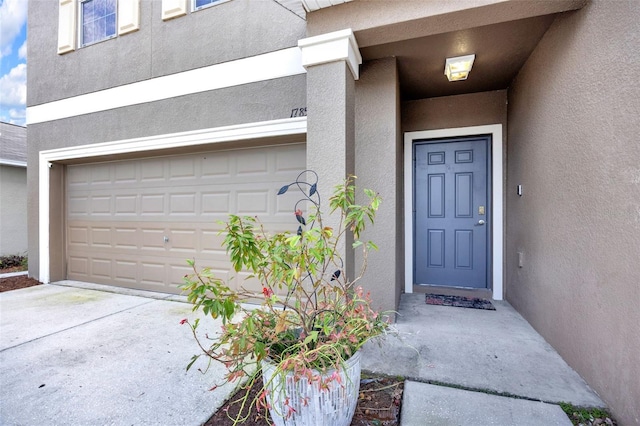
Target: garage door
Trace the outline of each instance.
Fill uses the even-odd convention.
[[[226,220],[230,212],[250,216],[257,215],[270,231],[295,230],[297,226],[291,211],[299,195],[292,191],[280,196],[276,195],[280,187],[293,181],[306,164],[305,144],[278,146],[91,164],[69,165],[67,169],[67,279],[170,293],[180,293],[179,286],[184,275],[190,272],[186,259],[195,259],[198,265],[211,267],[215,274],[237,286],[245,277],[232,272],[227,256],[221,245],[223,237],[217,235],[222,226],[217,221]]]

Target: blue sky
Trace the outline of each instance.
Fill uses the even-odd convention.
[[[27,0],[0,0],[0,121],[21,125],[25,125],[26,83],[26,71],[27,49],[26,37],[27,7]]]

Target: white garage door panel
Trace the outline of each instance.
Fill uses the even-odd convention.
[[[257,215],[270,231],[295,230],[296,224],[292,214],[295,202],[301,198],[294,188],[284,195],[276,196],[280,187],[293,181],[306,164],[305,144],[292,145],[107,163],[67,166],[67,274],[70,279],[172,293],[178,293],[184,275],[190,272],[185,260],[195,258],[198,265],[211,267],[223,279],[233,279],[232,285],[256,286],[243,282],[244,274],[232,274],[228,258],[221,244],[224,237],[217,234],[221,227],[216,221],[227,219],[229,213]]]

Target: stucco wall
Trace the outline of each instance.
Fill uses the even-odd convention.
[[[374,241],[380,249],[369,253],[368,261],[368,269],[361,285],[371,293],[374,306],[384,311],[397,310],[400,292],[404,285],[403,270],[404,271],[402,217],[402,156],[399,119],[400,115],[398,77],[395,57],[362,64],[360,78],[356,83],[356,120],[355,173],[358,177],[357,184],[360,189],[367,188],[377,191],[383,200],[377,215],[375,225],[367,230],[362,239]],[[362,260],[358,256],[356,265]]]
[[[173,98],[160,101],[126,107],[54,121],[29,125],[28,163],[30,168],[28,184],[29,198],[28,218],[29,228],[29,274],[39,278],[38,202],[38,155],[39,151],[60,148],[202,129],[288,118],[292,109],[306,105],[306,75],[271,80]],[[63,217],[60,197],[51,197],[51,242],[54,235],[62,235]],[[64,275],[61,267],[54,265],[52,256],[52,272],[60,271],[59,279]],[[60,252],[52,250],[55,255]]]
[[[29,41],[28,105],[30,106],[156,77],[269,52],[297,45],[297,41],[305,36],[305,21],[274,1],[234,0],[210,7],[167,21],[161,19],[161,1],[145,0],[140,1],[140,30],[73,51],[62,55],[57,55],[58,25],[58,2],[50,1],[30,0],[28,9]]]
[[[607,402],[622,425],[640,424],[640,308],[640,147],[638,143],[640,102],[640,88],[635,71],[640,65],[640,2],[622,1],[593,1],[582,10],[558,17],[520,72],[509,92],[507,223],[507,298]],[[524,265],[518,269],[517,252],[523,253]],[[523,185],[523,197],[515,196],[518,183]]]
[[[210,7],[167,21],[161,21],[161,1],[141,0],[140,5],[140,27],[138,31],[101,42],[61,55],[57,55],[58,3],[30,0],[29,5],[29,61],[27,106],[31,106],[202,67],[266,53],[295,46],[305,33],[305,21],[275,1],[234,0]],[[39,277],[38,242],[38,152],[42,150],[81,145],[291,117],[291,109],[306,106],[305,75],[288,77],[188,95],[58,120],[29,125],[28,163],[30,167],[28,186],[29,196],[28,216],[29,232],[30,274]],[[61,234],[62,218],[60,200],[52,198],[51,237]],[[52,185],[61,184],[64,175],[53,171]],[[52,275],[65,273],[62,268],[52,264]]]
[[[27,248],[27,220],[26,216],[27,208],[27,171],[25,167],[17,167],[0,165],[0,256],[20,254],[22,255],[26,254]]]
[[[245,123],[290,118],[292,109],[306,105],[306,78],[304,74],[295,76],[242,85],[125,107],[48,122],[29,125],[29,154],[40,150],[97,143],[109,141],[209,128]]]
[[[506,90],[494,91],[435,98],[404,102],[402,104],[402,131],[404,132],[473,126],[493,124],[507,124],[507,107],[506,103],[507,97]]]
[[[496,124],[501,124],[503,133],[503,170],[506,170],[507,124],[507,90],[484,92],[403,102],[402,107],[402,132],[445,129]],[[503,216],[507,207],[503,205]],[[503,185],[503,193],[505,190],[506,181]]]

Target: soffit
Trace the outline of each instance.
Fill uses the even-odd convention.
[[[546,15],[536,17],[438,34],[373,46],[365,47],[360,49],[364,62],[389,57],[397,57],[401,96],[403,100],[411,100],[503,89],[507,88],[553,21],[556,15]],[[446,58],[464,55],[476,53],[476,59],[468,79],[464,81],[449,82],[443,73]]]
[[[428,36],[447,32],[456,31],[488,25],[559,13],[582,8],[589,0],[563,0],[541,1],[504,0],[357,0],[347,2],[336,6],[323,8],[307,15],[307,36],[313,36],[350,28],[356,34],[360,48]]]

